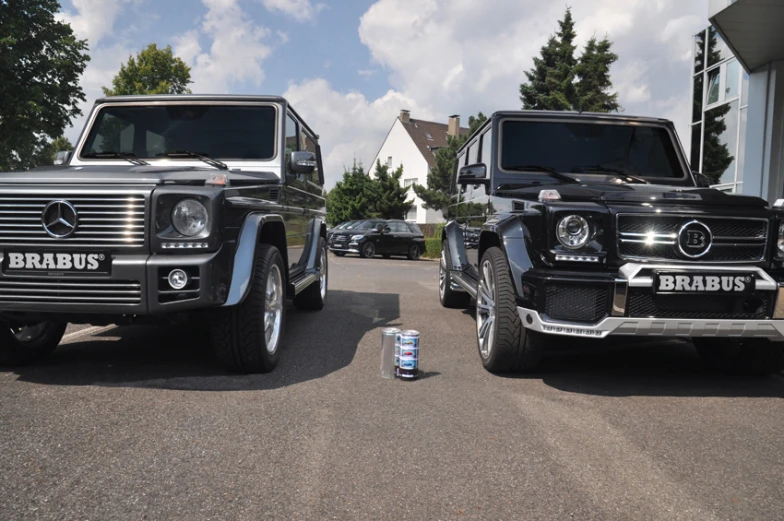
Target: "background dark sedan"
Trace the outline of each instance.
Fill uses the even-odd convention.
[[[379,220],[371,219],[362,222],[351,229],[341,230],[335,229],[329,239],[328,245],[330,250],[340,257],[348,253],[355,253],[364,258],[371,258],[378,254],[388,258],[393,255],[404,255],[413,260],[417,260],[425,250],[425,244],[424,235],[417,225],[400,220]]]

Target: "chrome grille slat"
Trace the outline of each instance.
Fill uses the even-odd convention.
[[[92,248],[131,249],[145,247],[148,224],[149,195],[146,189],[143,193],[136,189],[123,189],[87,190],[79,192],[54,188],[50,191],[37,190],[30,193],[8,192],[0,194],[0,248],[8,250],[8,246],[27,247],[51,247],[57,249],[66,249],[69,245],[79,248]],[[48,203],[59,200],[67,201],[75,207],[77,212],[77,228],[71,237],[58,239],[49,236],[44,229],[42,222],[42,214]]]
[[[126,304],[133,305],[141,303],[142,295],[141,283],[133,281],[98,281],[81,279],[64,282],[60,279],[45,280],[41,279],[20,279],[10,280],[6,279],[0,282],[0,302],[29,303],[55,303],[64,302],[86,304]]]

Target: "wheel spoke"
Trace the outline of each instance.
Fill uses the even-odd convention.
[[[492,327],[494,319],[491,315],[483,322],[481,326],[479,331],[479,335],[484,342],[486,349],[487,345],[488,333]]]
[[[491,303],[482,303],[478,301],[477,304],[477,308],[488,315],[492,313],[493,309],[493,304]]]

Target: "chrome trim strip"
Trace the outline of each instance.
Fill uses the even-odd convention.
[[[646,239],[641,240],[637,239],[627,239],[621,238],[619,243],[630,243],[649,244],[668,245],[672,246],[676,245],[676,241],[670,241],[656,240],[650,241]]]
[[[297,295],[313,283],[318,280],[319,274],[316,273],[307,275],[301,279],[297,280],[294,284],[294,294]]]
[[[623,279],[627,280],[630,287],[653,287],[653,277],[638,275],[644,270],[671,270],[686,273],[695,273],[699,274],[708,271],[712,272],[741,273],[754,273],[756,277],[755,289],[761,291],[774,291],[780,288],[778,284],[763,268],[751,266],[745,267],[704,265],[658,264],[650,264],[628,263],[619,268],[619,273]]]
[[[603,338],[613,335],[648,336],[657,337],[683,337],[690,338],[699,337],[766,338],[776,341],[784,341],[784,320],[719,320],[607,317],[597,324],[583,324],[563,322],[545,321],[536,311],[518,307],[518,312],[525,327],[536,332],[566,336],[590,338]]]
[[[615,283],[613,301],[612,316],[625,316],[626,310],[628,291],[629,284],[626,279],[616,279]]]
[[[477,289],[471,285],[469,281],[465,279],[465,275],[461,272],[452,269],[451,273],[452,279],[456,282],[468,293],[475,299],[477,295]]]

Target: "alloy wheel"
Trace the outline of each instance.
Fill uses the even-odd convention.
[[[445,293],[447,280],[447,276],[445,251],[442,250],[440,261],[439,270],[439,289],[440,295],[443,299]]]
[[[489,260],[485,260],[482,265],[476,301],[476,319],[479,348],[481,355],[485,358],[489,358],[493,345],[495,330],[494,324],[496,316],[495,289],[495,280],[493,270]]]
[[[267,279],[265,300],[264,325],[266,348],[270,354],[274,353],[277,349],[280,337],[283,311],[283,288],[281,272],[277,265],[273,265],[270,270]]]
[[[320,273],[319,278],[320,286],[320,290],[322,301],[326,298],[328,277],[328,271],[326,256],[326,250],[322,252],[320,263]]]

